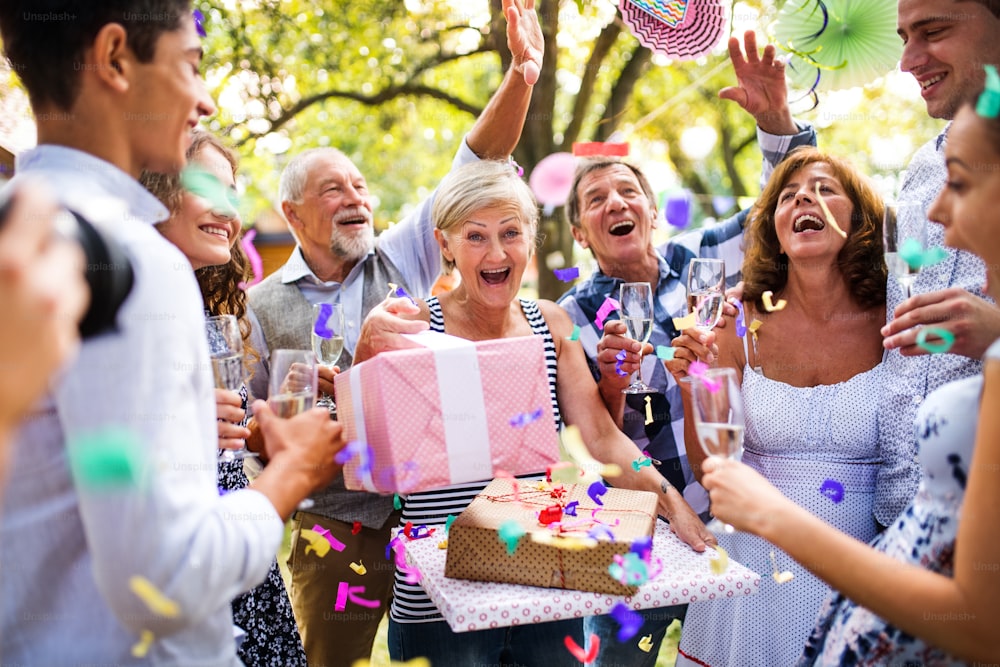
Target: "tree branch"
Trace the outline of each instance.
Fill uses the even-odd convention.
[[[628,101],[638,80],[642,75],[651,60],[652,51],[644,46],[638,44],[633,51],[632,56],[623,69],[611,92],[603,115],[595,133],[596,141],[606,141],[617,128]]]
[[[595,43],[584,69],[584,73],[574,103],[571,121],[564,133],[563,146],[571,146],[578,138],[590,104],[598,74],[601,66],[621,32],[622,28],[619,22],[613,21],[603,28]]]

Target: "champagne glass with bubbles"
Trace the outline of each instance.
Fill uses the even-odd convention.
[[[621,312],[629,337],[640,342],[644,346],[651,335],[653,320],[653,301],[650,283],[646,282],[639,283],[623,283],[620,288],[620,296]],[[622,392],[631,394],[654,393],[653,389],[644,384],[641,377],[641,370],[642,350],[639,354],[640,368],[634,380]]]
[[[244,351],[243,340],[237,318],[232,314],[207,317],[205,321],[215,388],[239,393],[244,385],[243,363]],[[244,448],[237,450],[224,449],[220,451],[219,459],[228,462],[257,455]]]
[[[344,345],[344,319],[342,305],[338,303],[334,304],[321,303],[313,306],[313,326],[311,336],[312,348],[318,364],[324,368],[331,369],[336,365],[342,353]],[[336,407],[332,397],[323,392],[316,405],[332,411]]]
[[[703,374],[692,378],[692,404],[697,436],[705,455],[737,460],[742,448],[745,422],[741,389],[735,368],[715,368],[706,370]],[[734,532],[733,526],[714,519],[706,526],[714,532]]]
[[[911,296],[913,285],[921,268],[920,261],[908,261],[921,257],[927,248],[927,219],[922,202],[908,201],[908,202],[886,203],[883,221],[883,233],[885,260],[889,273],[894,276],[901,287],[905,300]]]
[[[272,351],[270,365],[269,390],[268,405],[278,417],[289,418],[311,409],[315,403],[317,384],[317,364],[315,355],[312,350],[296,350],[281,349]]]
[[[725,270],[724,261],[720,259],[709,259],[695,258],[689,264],[689,272],[687,288],[688,305],[690,312],[695,314],[697,328],[707,331],[716,326],[721,318],[723,309],[725,284]]]

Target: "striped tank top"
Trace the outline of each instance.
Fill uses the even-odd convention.
[[[411,521],[414,525],[429,524],[444,524],[448,516],[460,514],[487,485],[491,480],[487,480],[453,485],[428,491],[409,494],[403,501],[400,527]],[[404,575],[396,569],[390,617],[393,621],[401,623],[418,623],[439,621],[443,618],[420,584],[407,584]],[[521,307],[533,333],[543,338],[552,409],[557,431],[561,425],[561,417],[557,402],[556,387],[557,358],[553,337],[535,301],[520,299]],[[445,329],[443,315],[438,298],[432,297],[426,300],[430,311],[430,330],[443,333]],[[519,479],[539,480],[544,479],[544,471],[536,474],[520,475]]]

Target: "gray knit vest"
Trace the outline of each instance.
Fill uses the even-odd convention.
[[[268,349],[311,349],[312,307],[296,285],[282,283],[279,270],[249,290],[249,301],[261,325]],[[360,521],[365,527],[380,528],[393,511],[392,497],[346,489],[341,475],[326,488],[314,494],[311,498],[315,504],[308,511],[330,518],[346,522]],[[377,244],[374,252],[363,259],[362,318],[385,298],[391,282],[409,289],[404,278],[392,262],[378,248]],[[351,354],[345,349],[337,365],[345,372],[353,362]]]

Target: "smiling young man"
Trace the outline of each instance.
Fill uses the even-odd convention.
[[[282,540],[283,520],[310,491],[327,483],[338,470],[332,459],[343,444],[339,428],[319,409],[290,420],[276,420],[263,403],[258,411],[272,462],[250,488],[219,496],[216,480],[216,413],[200,293],[184,256],[152,227],[168,211],[135,180],[142,170],[175,172],[183,166],[191,131],[201,117],[215,111],[200,79],[201,48],[188,0],[123,0],[84,4],[65,0],[27,0],[0,4],[0,28],[5,52],[27,88],[38,125],[39,146],[18,156],[16,180],[29,176],[48,183],[61,204],[85,216],[122,244],[133,268],[134,285],[118,316],[117,329],[85,341],[78,358],[53,384],[16,437],[0,523],[0,653],[5,664],[237,665],[230,600],[262,580]],[[124,439],[121,461],[104,449]],[[109,467],[130,473],[109,482]]]
[[[250,291],[250,303],[266,340],[261,362],[250,383],[251,391],[257,396],[265,395],[268,380],[267,349],[310,347],[313,303],[341,302],[345,319],[345,348],[338,365],[342,370],[350,367],[364,316],[387,296],[390,283],[402,286],[415,297],[429,295],[440,268],[440,251],[434,236],[430,213],[434,195],[422,202],[414,213],[375,238],[373,227],[373,199],[363,174],[348,157],[336,149],[324,148],[301,152],[290,161],[282,174],[279,194],[282,210],[298,244],[282,267]],[[347,665],[369,657],[376,631],[391,598],[393,568],[384,555],[395,521],[392,497],[346,490],[341,478],[311,498],[315,504],[308,510],[295,513],[289,566],[292,581],[289,590],[310,666]],[[542,57],[543,38],[532,0],[504,0],[508,45],[515,58],[498,89],[458,149],[452,168],[483,158],[507,159],[518,143]],[[365,586],[366,597],[386,603],[373,610],[355,607],[346,613],[331,612],[330,597],[345,579],[350,585]],[[299,529],[320,525],[347,546],[321,560],[305,552],[308,542],[300,538]],[[320,390],[334,396],[333,372],[321,369]],[[353,572],[349,566],[359,560],[370,564],[364,577]]]

